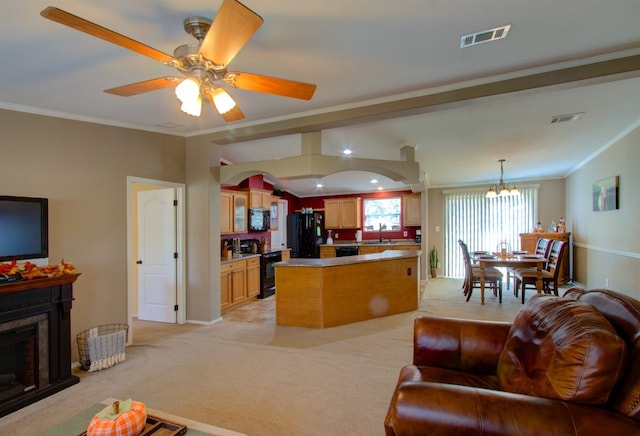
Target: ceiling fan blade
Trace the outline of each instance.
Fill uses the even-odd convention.
[[[104,92],[120,96],[124,96],[126,97],[140,94],[165,88],[175,86],[184,79],[177,77],[161,77],[118,87],[116,87],[104,90]]]
[[[300,82],[249,73],[239,72],[228,72],[224,78],[225,82],[230,86],[245,90],[260,92],[307,100],[311,99],[316,89],[316,85]]]
[[[141,43],[113,31],[55,7],[49,6],[41,11],[41,16],[48,19],[59,23],[104,40],[164,63],[177,62],[174,57]]]
[[[240,120],[245,118],[245,116],[237,104],[230,110],[224,113],[225,114],[220,113],[220,115],[226,122],[230,122]],[[209,101],[212,106],[217,109],[213,99],[213,93],[209,90],[205,90],[203,93]]]
[[[244,113],[240,110],[238,106],[236,105],[233,109],[223,114],[221,114],[221,116],[226,122],[230,122],[240,120],[245,118],[245,117]]]
[[[200,54],[220,67],[225,67],[235,56],[262,24],[263,20],[260,16],[236,0],[224,0],[201,45],[199,51]]]

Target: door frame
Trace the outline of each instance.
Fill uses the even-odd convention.
[[[134,184],[155,185],[159,188],[175,188],[177,203],[176,214],[176,246],[178,254],[178,261],[176,267],[177,302],[178,306],[177,317],[177,323],[182,324],[186,322],[186,236],[185,228],[186,216],[185,200],[186,196],[186,185],[184,184],[152,179],[131,176],[127,176],[126,204],[127,222],[127,318],[129,327],[128,344],[133,342],[133,307],[138,303],[133,301],[134,291],[137,287],[135,270],[136,266],[136,257],[133,251],[134,242],[133,241],[134,233],[133,229],[137,227],[137,223],[133,222],[134,210]]]

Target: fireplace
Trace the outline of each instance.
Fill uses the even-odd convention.
[[[46,279],[38,279],[0,285],[0,417],[57,392],[78,382],[78,378],[71,375],[71,355],[70,314],[72,299],[72,284],[79,275],[75,274]]]
[[[0,360],[0,404],[18,397],[24,393],[33,389],[37,389],[48,385],[49,381],[48,360],[48,326],[46,314],[41,314],[3,323],[0,327],[0,356],[4,356]]]

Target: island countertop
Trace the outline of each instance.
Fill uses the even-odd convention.
[[[360,255],[328,258],[293,258],[288,260],[275,263],[274,267],[313,267],[317,268],[348,265],[355,264],[388,260],[396,259],[411,258],[421,255],[421,250],[390,250],[385,252]]]
[[[282,326],[321,328],[331,327],[416,310],[418,306],[419,286],[419,250],[393,250],[376,253],[334,258],[297,258],[275,263],[276,299],[276,324]]]

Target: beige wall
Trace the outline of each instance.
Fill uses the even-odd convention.
[[[187,306],[188,320],[192,322],[208,322],[218,320],[220,316],[220,252],[219,248],[220,232],[220,214],[219,209],[220,187],[217,168],[209,168],[209,161],[220,162],[218,147],[210,142],[206,135],[187,139],[186,155],[187,173],[187,223],[186,227],[187,237]]]
[[[72,335],[89,327],[107,323],[127,322],[127,267],[126,202],[127,176],[182,183],[186,181],[185,138],[102,125],[0,110],[0,192],[5,195],[39,196],[49,198],[50,230],[50,263],[57,263],[62,259],[71,260],[82,274],[75,283],[72,316]],[[74,359],[77,352],[74,345]]]
[[[567,178],[567,225],[573,236],[574,278],[588,288],[602,288],[608,282],[609,288],[640,298],[640,202],[638,191],[640,184],[640,127],[637,127]],[[598,180],[615,175],[620,176],[619,210],[596,212],[592,211],[592,183]]]
[[[539,221],[542,222],[545,228],[550,224],[553,219],[557,223],[562,215],[566,218],[565,207],[565,179],[557,179],[554,180],[528,181],[522,185],[539,185],[538,200]],[[427,220],[428,232],[423,229],[423,234],[427,233],[428,239],[427,252],[435,245],[440,255],[440,263],[443,264],[444,242],[444,197],[442,188],[435,189],[429,189],[428,196],[428,215]],[[484,185],[474,187],[472,186],[461,189],[486,189],[489,187]],[[438,275],[444,274],[442,267],[438,269]],[[440,226],[440,231],[436,233],[436,226]],[[523,229],[524,233],[531,229]]]

